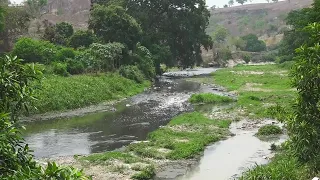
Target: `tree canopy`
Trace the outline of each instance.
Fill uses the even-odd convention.
[[[104,43],[113,42],[118,42],[126,44],[130,48],[128,49],[133,49],[137,42],[139,42],[141,38],[142,31],[140,26],[134,18],[128,14],[123,7],[114,5],[107,6],[99,5],[95,5],[91,13],[89,24],[89,28],[93,30],[98,37],[101,38]]]

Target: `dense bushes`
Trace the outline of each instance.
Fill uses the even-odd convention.
[[[59,49],[54,45],[47,41],[42,41],[34,40],[30,38],[21,38],[14,46],[12,54],[17,56],[27,62],[32,62],[47,63],[53,61],[56,53]]]
[[[130,65],[128,66],[122,66],[119,70],[120,75],[121,75],[126,78],[133,80],[139,83],[142,83],[144,80],[144,76],[137,66],[134,66]]]
[[[57,51],[55,60],[57,61],[61,61],[63,62],[67,60],[69,58],[74,59],[76,55],[75,51],[71,48],[63,48]]]
[[[33,96],[35,89],[35,87],[31,85],[33,81],[40,78],[41,74],[33,65],[22,65],[20,59],[12,58],[8,56],[0,59],[0,106],[0,179],[6,180],[17,179],[21,180],[28,179],[89,179],[84,176],[82,172],[70,167],[60,167],[53,163],[49,163],[47,167],[42,167],[36,163],[29,151],[28,145],[25,144],[20,131],[21,127],[18,123],[18,117],[22,110],[29,105],[31,99],[35,99]]]
[[[84,47],[88,47],[93,43],[94,43],[96,38],[92,32],[88,31],[86,31],[80,30],[76,32],[70,37],[68,45],[74,48]]]
[[[241,47],[241,50],[245,51],[256,52],[265,51],[266,49],[266,43],[263,41],[259,40],[257,36],[253,34],[248,34],[250,35],[247,35],[240,38],[245,42],[245,46]]]

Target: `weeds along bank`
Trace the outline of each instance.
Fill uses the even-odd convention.
[[[112,74],[110,73],[108,74],[93,74],[79,75],[67,77],[64,77],[52,75],[47,76],[42,80],[40,89],[35,91],[35,95],[38,99],[33,103],[37,109],[32,112],[37,113],[43,113],[53,111],[61,111],[79,108],[83,107],[113,100],[118,100],[127,97],[132,96],[141,92],[152,83],[146,80],[140,83],[134,81],[126,78],[116,73]]]

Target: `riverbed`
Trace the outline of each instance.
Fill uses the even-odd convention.
[[[186,71],[171,72],[158,79],[152,87],[140,94],[117,103],[112,104],[91,113],[74,117],[50,119],[30,122],[26,123],[27,130],[25,133],[25,138],[30,147],[34,152],[35,157],[39,159],[44,158],[53,158],[69,157],[75,155],[85,155],[108,151],[118,150],[131,143],[137,141],[142,141],[146,139],[147,134],[165,125],[174,117],[182,113],[187,112],[194,111],[195,107],[188,102],[189,97],[194,93],[209,92],[222,95],[232,96],[233,95],[211,85],[190,81],[190,78],[197,76],[205,76],[217,70],[210,68],[203,68]],[[261,125],[274,123],[274,120],[265,120],[257,122],[252,122],[248,120],[243,120],[232,124],[230,130],[235,136],[231,137],[226,140],[213,144],[206,149],[198,164],[192,167],[178,167],[178,169],[165,169],[159,173],[158,179],[183,179],[198,180],[214,179],[216,180],[235,179],[243,172],[256,164],[266,164],[273,153],[269,150],[271,143],[281,143],[287,138],[284,136],[274,139],[263,141],[254,136]],[[222,108],[229,108],[229,106],[223,107],[208,107],[205,110],[214,113]]]

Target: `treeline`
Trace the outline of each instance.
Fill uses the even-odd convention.
[[[202,62],[201,53],[201,47],[207,48],[212,46],[212,42],[211,37],[205,34],[205,30],[208,24],[210,14],[205,5],[205,1],[191,0],[182,2],[170,1],[151,1],[148,3],[142,0],[136,1],[125,0],[117,1],[94,1],[90,12],[89,29],[74,32],[73,26],[65,22],[59,23],[54,25],[47,21],[42,22],[44,28],[44,32],[39,26],[40,39],[36,40],[29,38],[19,38],[15,37],[11,40],[5,41],[8,45],[18,39],[14,45],[11,54],[23,59],[28,63],[38,63],[47,65],[46,71],[61,75],[97,72],[112,72],[118,70],[126,77],[140,81],[140,77],[143,76],[148,79],[153,78],[156,74],[161,74],[161,63],[167,67],[178,66],[182,68],[191,67]],[[14,21],[19,20],[26,28],[29,21],[34,17],[40,16],[41,9],[47,1],[33,0],[28,0],[25,7],[5,7],[4,20],[1,22],[7,22],[12,14],[8,10],[12,8],[19,9],[25,13],[18,18],[10,19]],[[18,31],[22,34],[22,27],[5,27],[4,32],[11,32],[12,29],[21,29]],[[5,52],[11,49],[6,45]],[[25,14],[27,18],[21,19]]]

